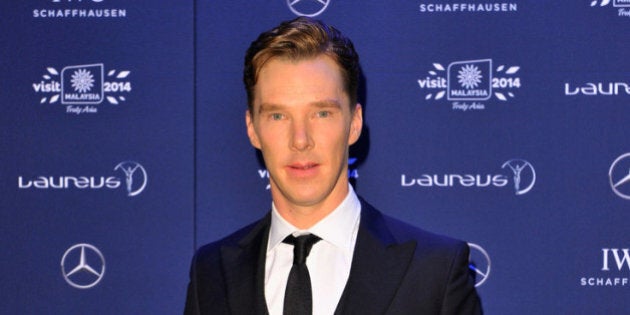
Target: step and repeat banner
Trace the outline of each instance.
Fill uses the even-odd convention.
[[[471,266],[486,314],[627,314],[630,310],[630,130],[630,0],[489,1],[413,0],[382,1],[316,0],[231,1],[15,0],[2,2],[0,72],[0,165],[2,272],[0,286],[2,314],[180,314],[183,309],[190,260],[195,248],[224,236],[264,215],[270,208],[268,175],[260,156],[248,142],[245,129],[246,96],[242,83],[243,53],[259,33],[302,14],[326,21],[350,37],[361,57],[363,76],[361,91],[365,125],[361,140],[351,150],[349,175],[357,193],[388,214],[437,233],[463,239],[471,245]]]
[[[0,194],[0,241],[2,252],[0,262],[0,314],[181,314],[194,235],[194,57],[193,1],[50,0],[6,1],[0,3],[0,109]]]

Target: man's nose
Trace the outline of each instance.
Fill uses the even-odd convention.
[[[302,151],[310,149],[313,145],[312,137],[312,131],[309,124],[307,118],[302,120],[294,120],[292,124],[291,139],[290,145],[293,150]]]

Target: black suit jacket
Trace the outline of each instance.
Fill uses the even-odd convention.
[[[335,314],[481,314],[481,304],[468,268],[469,249],[466,243],[429,233],[382,214],[362,199],[362,206],[360,224],[351,267],[350,275]],[[188,289],[185,314],[268,314],[264,294],[265,257],[270,223],[269,215],[221,240],[201,247],[193,258]]]

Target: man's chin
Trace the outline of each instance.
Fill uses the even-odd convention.
[[[285,203],[291,206],[304,208],[317,206],[322,203],[326,198],[326,194],[320,192],[312,191],[305,192],[305,191],[296,192],[294,191],[287,191],[287,192],[279,194],[279,197],[283,199]],[[274,197],[274,202],[276,201]]]

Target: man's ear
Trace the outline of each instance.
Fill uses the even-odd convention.
[[[351,120],[349,140],[348,141],[348,145],[351,145],[355,143],[359,138],[361,134],[363,122],[362,119],[362,108],[361,104],[357,103],[354,110]]]
[[[255,148],[260,149],[261,149],[260,141],[256,132],[254,125],[252,113],[248,109],[245,114],[245,118],[246,122],[247,132],[250,142]]]

